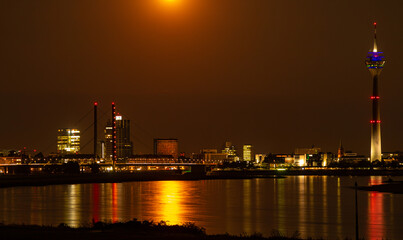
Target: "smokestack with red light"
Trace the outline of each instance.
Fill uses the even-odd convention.
[[[94,102],[94,158],[96,161],[97,157],[97,110],[98,102]]]

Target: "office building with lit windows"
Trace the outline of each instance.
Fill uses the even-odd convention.
[[[57,150],[58,154],[75,154],[79,152],[80,150],[80,131],[76,129],[58,129],[57,142]]]
[[[244,144],[246,145],[243,145],[243,160],[246,161],[252,161],[254,160],[253,155],[253,149],[252,145],[248,144]]]

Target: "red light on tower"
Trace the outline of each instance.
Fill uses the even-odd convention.
[[[116,148],[117,148],[116,143],[116,109],[115,102],[112,102],[112,136],[112,146],[113,152],[112,157],[113,163],[113,167],[114,169],[115,165],[117,159]]]
[[[94,102],[94,106],[98,106],[98,102]]]
[[[378,24],[375,22],[372,24],[375,26]]]

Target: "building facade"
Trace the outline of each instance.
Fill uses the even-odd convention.
[[[267,154],[255,154],[255,161],[257,164],[261,164],[264,160],[266,158]]]
[[[132,156],[132,144],[130,136],[131,136],[130,127],[130,120],[126,119],[123,119],[123,117],[118,115],[117,117],[116,115],[116,140],[117,158],[119,159],[123,159],[128,158]]]
[[[179,155],[178,144],[178,139],[154,139],[154,154],[157,155],[170,155],[174,157],[174,159],[177,159]]]
[[[228,154],[224,153],[219,153],[217,149],[203,149],[201,152],[201,153],[203,160],[210,162],[217,162],[215,161],[223,162],[227,160]]]
[[[113,130],[112,123],[109,119],[104,130],[105,137],[104,148],[104,158],[109,160],[112,159],[113,153],[113,145],[112,134]]]
[[[79,153],[80,149],[80,131],[76,129],[69,129],[63,128],[65,129],[58,129],[57,142],[57,153],[60,154],[75,154]]]
[[[244,161],[248,161],[250,162],[254,160],[253,155],[253,146],[249,144],[245,144],[244,146],[243,144],[243,159]]]
[[[224,150],[223,148],[222,153],[227,154],[227,159],[230,161],[239,160],[239,159],[236,154],[236,150],[234,145],[232,145],[232,142],[227,141],[226,143],[225,141]]]
[[[133,149],[131,139],[130,120],[125,119],[121,116],[117,115],[116,118],[116,153],[118,159],[123,159],[131,157]],[[112,159],[113,155],[113,129],[112,122],[108,121],[104,131],[105,133],[105,141],[104,148],[100,148],[104,150],[106,159]]]

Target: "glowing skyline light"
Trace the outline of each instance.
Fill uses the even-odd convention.
[[[160,0],[162,3],[172,5],[176,5],[180,3],[182,1],[180,0]]]

